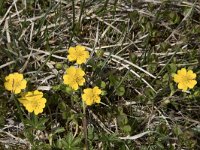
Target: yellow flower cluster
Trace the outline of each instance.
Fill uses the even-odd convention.
[[[89,53],[84,46],[78,45],[75,47],[70,47],[68,51],[69,54],[67,58],[68,58],[69,61],[76,61],[77,64],[82,64],[86,62],[86,61],[89,57]]]
[[[26,109],[27,111],[31,113],[32,112],[34,112],[35,115],[39,115],[38,114],[43,112],[43,108],[45,107],[46,100],[47,99],[43,98],[43,93],[38,91],[39,90],[35,90],[35,91],[25,93],[22,97],[18,99],[23,105]]]
[[[18,99],[21,104],[25,107],[28,112],[34,112],[35,115],[39,115],[38,114],[43,112],[43,108],[45,107],[46,100],[47,99],[43,98],[43,93],[38,91],[39,90],[36,90],[32,92],[28,92],[24,94],[23,95],[22,97]],[[19,94],[21,91],[22,90],[26,88],[27,81],[23,78],[23,74],[17,73],[12,73],[5,77],[5,81],[4,85],[7,90],[12,92],[14,94]]]
[[[79,86],[83,86],[85,82],[85,78],[84,77],[85,73],[81,68],[77,68],[73,66],[71,66],[66,70],[66,74],[63,75],[64,84],[65,84],[71,87],[72,89],[77,90],[78,90]],[[76,63],[80,65],[81,64],[85,63],[86,61],[89,57],[89,53],[84,46],[78,45],[75,47],[70,47],[68,51],[69,55],[67,57],[70,62],[76,61]],[[87,105],[91,105],[95,103],[100,103],[100,98],[101,90],[97,87],[92,88],[94,89],[88,88],[84,89],[84,94],[82,94],[82,101]]]
[[[7,90],[10,91],[15,94],[19,94],[21,91],[22,90],[26,88],[27,81],[23,78],[23,74],[17,73],[12,73],[5,77],[5,81],[4,85]]]
[[[95,103],[100,103],[100,96],[99,96],[102,92],[96,85],[93,89],[91,88],[84,89],[84,94],[82,94],[82,98],[83,102],[87,103],[86,104],[86,105],[90,105],[89,106]]]
[[[197,83],[196,79],[195,81],[196,77],[196,76],[195,72],[194,74],[192,70],[188,70],[188,71],[184,68],[180,69],[182,70],[178,70],[177,74],[175,74],[173,75],[174,79],[175,82],[178,83],[178,88],[182,90],[183,91],[187,91],[188,87],[190,89],[194,88],[194,87]]]
[[[64,81],[64,85],[65,84],[69,85],[72,89],[77,90],[79,86],[83,86],[83,85],[85,82],[85,80],[83,76],[85,75],[85,72],[80,68],[76,68],[72,66],[70,67],[66,70],[66,73],[63,77]]]

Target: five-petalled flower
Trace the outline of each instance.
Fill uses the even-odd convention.
[[[82,100],[85,104],[89,106],[95,103],[100,103],[101,98],[100,100],[100,94],[102,93],[101,89],[98,89],[100,88],[96,86],[93,88],[87,88],[83,90],[84,94],[82,94]]]
[[[187,91],[188,88],[191,89],[197,84],[197,81],[194,79],[196,79],[196,75],[195,72],[194,74],[192,70],[188,70],[188,71],[184,68],[180,69],[182,70],[178,70],[177,74],[174,74],[173,77],[175,82],[178,83],[178,88],[181,89],[183,90],[181,91]]]
[[[9,74],[9,75],[5,77],[5,81],[4,85],[7,90],[10,91],[15,94],[19,94],[21,91],[22,90],[26,88],[27,81],[23,78],[23,74],[22,74],[15,72],[16,73]]]
[[[80,68],[76,68],[72,66],[70,67],[66,70],[66,73],[63,77],[64,81],[64,85],[65,84],[69,85],[72,89],[77,90],[79,86],[83,86],[83,85],[85,82],[85,80],[83,76],[85,75],[85,72]]]
[[[31,113],[32,112],[34,112],[35,115],[39,115],[38,114],[43,112],[43,108],[45,107],[46,100],[43,96],[43,93],[37,90],[29,92],[28,92],[24,94],[21,98],[18,99],[23,105],[26,109],[27,111]]]
[[[89,57],[89,53],[84,46],[78,45],[75,47],[70,47],[68,51],[69,54],[67,58],[68,58],[68,60],[72,62],[75,61],[76,61],[77,64],[82,64],[86,62],[86,61]]]

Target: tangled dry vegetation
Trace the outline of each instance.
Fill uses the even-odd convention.
[[[47,0],[43,1],[37,0],[1,0],[0,5],[0,27],[1,31],[0,44],[0,149],[62,149],[73,150],[85,148],[90,149],[126,150],[141,149],[168,149],[172,150],[183,149],[200,149],[200,89],[199,78],[200,44],[200,4],[198,0],[181,0],[177,1],[163,0],[81,0]],[[90,57],[84,67],[87,77],[87,87],[96,85],[102,89],[101,104],[96,104],[86,108],[86,115],[87,127],[83,125],[82,101],[79,92],[75,92],[63,83],[63,75],[68,67],[73,64],[67,60],[67,52],[70,46],[84,45],[90,53]],[[4,87],[5,77],[12,72],[22,73],[28,82],[27,91],[36,89],[43,92],[47,101],[44,111],[36,117],[26,111],[22,106],[18,108],[11,95]],[[182,68],[193,70],[197,75],[197,83],[194,88],[184,92],[178,89],[176,84],[173,80],[172,74]],[[20,119],[19,108],[23,115],[24,121]]]

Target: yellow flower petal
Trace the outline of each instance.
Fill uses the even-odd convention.
[[[189,87],[190,89],[194,88],[194,87],[197,83],[196,79],[195,81],[196,76],[195,72],[194,74],[192,70],[187,71],[185,68],[180,69],[182,70],[178,70],[177,74],[175,74],[173,75],[174,79],[175,82],[178,83],[178,88],[184,90],[182,91],[186,91]]]
[[[197,83],[197,81],[195,80],[190,80],[187,85],[190,89],[194,88],[194,87]]]
[[[40,99],[41,103],[41,107],[44,107],[46,102],[48,101],[44,98],[42,98]]]
[[[184,76],[184,74],[185,76],[187,72],[185,68],[180,69],[182,70],[178,70],[178,75]]]
[[[27,100],[23,97],[19,98],[18,97],[19,102],[23,104],[24,102],[25,104]]]
[[[86,103],[86,105],[90,106],[94,103],[93,102],[88,100],[89,101],[84,102]]]
[[[77,81],[77,82],[79,86],[83,86],[85,82],[85,80],[86,79],[82,78]]]
[[[90,98],[85,101],[86,105],[90,106],[94,103],[93,99]]]
[[[80,64],[78,65],[85,63],[86,59],[82,58],[78,58],[77,60],[77,64]]]
[[[87,99],[87,95],[86,94],[82,94],[82,100],[85,102]]]
[[[101,94],[102,91],[96,86],[93,88],[93,93],[98,95]]]
[[[182,80],[181,76],[180,76],[176,74],[174,76],[174,81],[177,83],[181,82]]]
[[[25,89],[27,84],[27,81],[26,80],[22,80],[21,83],[20,87],[21,89]]]
[[[75,47],[70,47],[68,51],[69,55],[70,54],[76,53],[76,51]]]
[[[13,74],[9,74],[9,75],[5,77],[5,79],[6,81],[13,80],[14,77]]]
[[[31,113],[32,112],[34,111],[34,107],[33,106],[30,102],[25,104],[24,105],[27,111]]]
[[[85,72],[80,68],[79,67],[76,71],[76,74],[79,76],[84,76],[85,74]]]
[[[24,94],[23,98],[27,100],[28,101],[34,101],[35,100],[33,96],[33,92],[28,92]]]
[[[4,84],[5,88],[9,91],[12,91],[12,86],[13,88],[12,84],[8,83],[10,82],[5,82]]]
[[[64,84],[65,84],[69,85],[72,89],[77,90],[78,88],[78,86],[83,86],[83,85],[85,82],[85,80],[83,76],[85,75],[85,72],[80,68],[79,68],[72,67],[68,68],[66,72],[68,73],[65,75],[63,75]]]
[[[75,47],[70,47],[68,53],[69,51],[69,55],[67,57],[69,61],[76,61],[77,64],[81,64],[86,62],[86,59],[90,58],[89,57],[89,53],[84,46],[78,45]]]
[[[68,75],[64,75],[63,77],[64,81],[64,84],[70,84],[71,83],[73,78]]]
[[[94,100],[96,103],[100,103],[100,97],[98,96],[96,96]]]
[[[89,57],[89,52],[87,51],[84,52],[84,56],[87,60]]]
[[[68,55],[68,57],[67,57],[70,62],[71,60],[71,62],[76,60],[77,59],[75,55]]]
[[[78,88],[78,84],[76,83],[74,83],[70,85],[72,89],[77,90]]]
[[[19,88],[15,88],[17,89],[13,90],[14,95],[15,94],[19,94],[21,91],[21,89]]]
[[[35,109],[34,112],[35,115],[39,115],[38,114],[43,112],[43,108],[38,108],[40,109]]]
[[[23,74],[15,73],[12,75],[16,77],[14,78],[17,78],[18,82],[19,81],[23,80]]]
[[[95,87],[92,89],[93,88],[88,88],[83,90],[84,93],[82,95],[82,101],[87,105],[91,105],[95,103],[100,103],[100,98],[99,93],[100,95],[101,91],[97,86]]]
[[[89,94],[92,93],[92,89],[90,88],[85,89],[83,90],[85,94]]]
[[[76,48],[77,51],[80,52],[85,51],[85,47],[80,45],[77,45]]]
[[[76,74],[76,68],[72,66],[70,67],[66,70],[66,72],[67,74],[73,76]]]
[[[38,99],[41,99],[43,97],[43,93],[38,91],[39,90],[34,90],[36,91],[26,93],[24,96],[26,100],[30,101],[34,101]]]
[[[43,93],[37,90],[35,90],[33,94],[34,94],[36,100],[37,99],[41,99],[43,97]]]
[[[5,77],[5,81],[4,85],[7,90],[13,92],[15,94],[17,94],[21,92],[21,90],[25,89],[26,87],[26,85],[27,81],[23,79],[23,74],[17,73],[12,73]]]
[[[35,96],[33,92],[28,92],[24,97],[27,99],[25,100],[31,101],[35,101]]]
[[[38,115],[38,114],[43,112],[43,108],[45,107],[46,100],[47,99],[43,98],[43,93],[37,90],[30,92],[25,93],[27,94],[22,95],[22,97],[17,100],[19,100],[21,104],[23,104],[26,109],[29,112],[33,112],[33,110],[36,115]]]
[[[74,47],[70,47],[68,53],[69,51],[69,55],[67,57],[69,61],[75,61],[77,59],[76,52],[75,48]]]
[[[187,72],[187,75],[190,80],[191,79],[195,79],[196,78],[196,74],[192,72],[194,71],[190,70]]]
[[[186,84],[180,83],[178,84],[178,88],[184,90],[182,91],[187,91],[188,88]]]

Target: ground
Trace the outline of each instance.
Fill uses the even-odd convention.
[[[0,44],[0,149],[42,149],[56,149],[76,150],[83,149],[132,150],[136,149],[143,150],[153,150],[162,149],[177,150],[182,149],[195,150],[200,149],[200,92],[199,87],[200,75],[200,2],[196,0],[182,0],[178,1],[162,0],[104,0],[100,1],[94,0],[48,0],[44,1],[36,0],[1,0],[0,5],[0,27],[1,31]],[[22,103],[18,99],[23,96],[26,92],[36,90],[43,92],[43,96],[47,101],[42,113],[36,115],[28,112]],[[75,91],[63,82],[63,76],[69,66],[81,67],[84,71],[85,84]],[[183,68],[193,71],[196,75],[195,81],[198,83],[192,88],[182,91],[174,80],[174,75]],[[27,84],[20,94],[15,94],[7,90],[4,85],[6,81],[5,77],[15,72],[22,73]],[[91,56],[84,64],[79,65],[68,60],[69,48],[83,45]],[[82,102],[81,96],[85,88],[92,88],[96,86],[102,90],[100,96],[102,102],[87,106]]]

